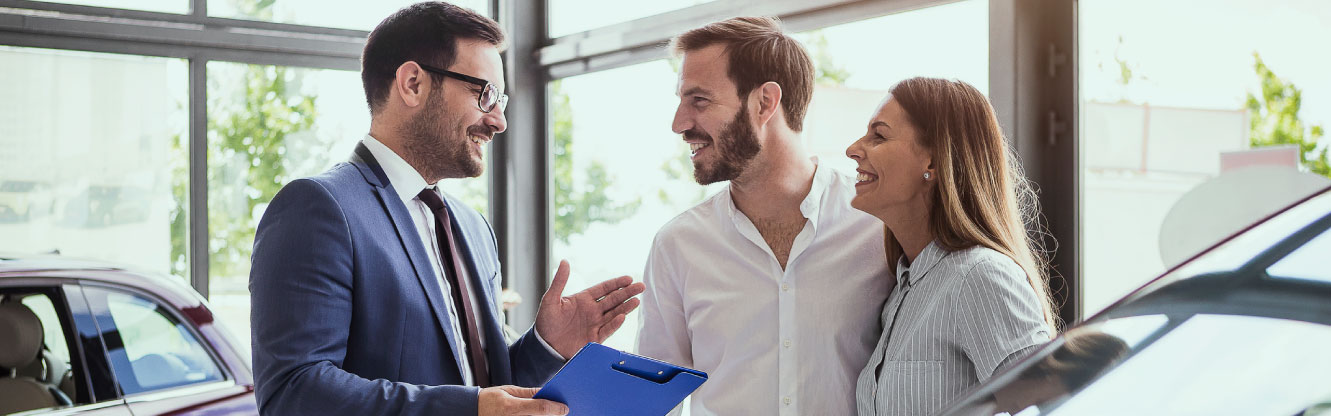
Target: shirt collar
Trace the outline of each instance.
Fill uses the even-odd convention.
[[[935,240],[930,242],[921,252],[910,265],[906,265],[906,256],[903,254],[898,260],[896,270],[896,276],[899,285],[913,286],[926,276],[930,270],[936,266],[949,252],[939,246]]]
[[[362,142],[371,153],[379,164],[389,181],[390,186],[404,203],[411,201],[424,189],[429,185],[419,173],[398,154],[373,137],[367,134]]]
[[[800,208],[801,212],[816,229],[817,222],[822,206],[822,200],[827,192],[834,173],[831,169],[822,167],[817,157],[815,156],[810,158],[815,165],[815,170],[812,185],[809,192],[801,203]]]
[[[829,168],[823,168],[819,163],[818,158],[815,156],[811,158],[815,165],[815,171],[811,187],[805,198],[801,201],[800,208],[802,215],[807,218],[810,224],[817,228],[817,220],[822,208],[822,202],[835,173]],[[732,219],[741,213],[734,202],[733,197],[729,196],[730,188],[728,184],[724,191],[725,195],[727,212]]]

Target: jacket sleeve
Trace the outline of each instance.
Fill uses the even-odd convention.
[[[477,415],[478,388],[462,386],[428,386],[362,378],[343,369],[352,315],[353,257],[355,247],[345,215],[328,190],[315,180],[301,179],[288,184],[272,200],[257,228],[250,275],[252,338],[257,400],[262,415],[376,414],[397,415]]]

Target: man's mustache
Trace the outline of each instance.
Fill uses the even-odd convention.
[[[467,130],[467,134],[482,137],[488,139],[492,139],[493,133],[493,129],[487,126],[470,126]]]
[[[683,132],[682,134],[686,140],[700,140],[713,141],[712,136],[704,132],[694,129],[690,129]]]

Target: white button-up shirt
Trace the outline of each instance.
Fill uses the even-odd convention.
[[[466,339],[461,325],[462,315],[453,301],[451,284],[447,281],[439,255],[441,251],[433,212],[417,195],[428,186],[435,192],[440,194],[440,200],[446,199],[437,187],[427,183],[419,172],[394,151],[368,134],[362,141],[386,175],[393,189],[411,216],[415,229],[428,256],[438,284],[441,289],[444,303],[453,324],[450,329],[460,344]],[[466,385],[475,385],[474,379],[469,362],[469,357],[464,348],[464,353],[459,354],[462,377]],[[492,305],[478,305],[480,297],[473,286],[469,298],[473,310],[479,313]],[[557,357],[563,358],[560,354],[547,344],[538,334],[536,338],[550,352]],[[458,279],[470,279],[469,271],[463,266]],[[481,336],[481,347],[486,349],[486,341]]]
[[[807,221],[793,243],[785,271],[751,221],[734,205],[729,187],[669,222],[656,235],[643,278],[648,288],[642,298],[641,328],[637,342],[638,354],[705,371],[710,377],[692,396],[690,415],[850,415],[855,413],[855,382],[882,332],[878,316],[894,282],[884,256],[884,226],[878,219],[850,207],[854,181],[848,176],[820,166],[815,172],[812,188],[799,207]]]

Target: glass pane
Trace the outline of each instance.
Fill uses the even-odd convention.
[[[1036,353],[1038,358],[1025,361],[1011,371],[1000,373],[996,379],[968,396],[952,414],[968,416],[979,415],[1032,415],[1051,409],[1115,366],[1130,354],[1131,349],[1138,348],[1143,341],[1160,330],[1169,320],[1163,315],[1148,315],[1116,319],[1101,323],[1079,327],[1064,334]]]
[[[318,174],[338,163],[349,160],[354,148],[369,132],[369,116],[358,72],[211,62],[208,66],[208,159],[210,272],[209,291],[214,313],[247,346],[250,340],[248,279],[254,232],[268,203],[282,186],[294,179]],[[488,205],[488,176],[441,182],[442,188],[484,214]]]
[[[679,99],[674,94],[678,75],[670,62],[662,60],[567,78],[549,84],[553,164],[553,268],[560,259],[569,259],[573,272],[566,293],[571,293],[613,276],[630,275],[640,279],[653,236],[665,223],[726,185],[722,182],[704,188],[694,181],[688,146],[669,128]],[[960,78],[987,92],[988,56],[988,3],[984,0],[969,1],[852,23],[797,35],[816,61],[818,83],[806,120],[804,138],[821,163],[853,173],[854,163],[844,155],[845,148],[862,134],[868,120],[890,86],[904,78],[920,75]],[[631,351],[637,330],[637,312],[605,344]],[[884,46],[878,39],[931,39],[921,44]],[[615,85],[634,85],[633,106],[624,107],[624,92]],[[943,59],[937,57],[937,49],[959,51]],[[919,32],[935,33],[939,36],[918,37]],[[946,23],[953,31],[934,30]],[[883,53],[865,54],[869,48]]]
[[[987,95],[988,89],[988,0],[967,0],[951,4],[853,22],[797,34],[796,38],[804,43],[815,63],[815,91],[806,116],[803,136],[810,152],[829,166],[854,175],[856,164],[845,155],[846,147],[864,134],[869,120],[892,86],[902,80],[917,76],[938,77],[965,81]]]
[[[1327,374],[1331,374],[1331,360],[1325,355],[1325,346],[1331,343],[1331,327],[1304,322],[1246,316],[1198,315],[1174,329],[1130,358],[1057,408],[1052,414],[1065,415],[1213,415],[1217,414],[1252,415],[1291,415],[1331,397],[1331,384],[1326,383]]]
[[[616,24],[709,2],[717,0],[665,0],[649,2],[635,2],[629,7],[620,1],[612,0],[551,0],[548,7],[549,37],[554,38]],[[589,11],[594,11],[592,16]]]
[[[129,366],[115,365],[116,375],[126,395],[210,381],[218,381],[224,378],[209,354],[184,325],[159,309],[158,305],[152,301],[128,294],[106,292],[105,296],[107,308],[122,343],[119,349],[114,346],[114,340],[107,340],[113,362],[124,360]]]
[[[1331,253],[1331,231],[1324,232],[1271,266],[1266,271],[1271,277],[1313,280],[1331,283],[1331,259],[1328,259],[1328,253]]]
[[[60,317],[67,314],[58,311],[52,298],[45,293],[25,294],[20,293],[0,297],[6,303],[11,302],[17,297],[21,297],[21,304],[27,307],[39,318],[43,332],[43,340],[42,351],[35,361],[27,366],[16,369],[16,375],[29,377],[39,382],[55,388],[51,390],[58,403],[65,398],[75,405],[88,404],[89,400],[79,401],[79,390],[86,390],[77,380],[84,376],[82,363],[76,371],[70,355],[69,346]]]
[[[69,368],[69,362],[70,358],[68,345],[63,327],[52,301],[47,295],[39,294],[23,297],[21,302],[40,317],[43,327],[45,348],[57,357],[63,360],[66,367]]]
[[[1089,315],[1202,248],[1178,243],[1189,236],[1205,235],[1196,244],[1211,243],[1274,210],[1292,195],[1311,193],[1306,183],[1326,182],[1311,175],[1331,176],[1327,161],[1325,127],[1331,123],[1331,77],[1325,76],[1331,57],[1306,51],[1306,39],[1331,39],[1331,3],[1296,0],[1262,2],[1188,0],[1165,2],[1142,0],[1084,0],[1079,3],[1079,60],[1081,113],[1082,253],[1084,312]],[[1176,217],[1197,220],[1188,232],[1165,220],[1172,209],[1201,208]],[[1236,181],[1256,172],[1278,179]],[[1197,19],[1198,10],[1205,10],[1206,18]]]
[[[207,0],[208,16],[238,19],[362,30],[371,30],[384,19],[401,8],[420,2],[418,0],[362,1],[344,1],[332,6],[326,1],[315,0]],[[492,16],[488,0],[450,0],[449,3],[474,10],[486,16]]]
[[[157,12],[185,14],[191,12],[190,0],[37,0],[44,2],[103,7]]]
[[[653,237],[659,228],[676,215],[701,201],[721,185],[705,188],[694,182],[688,147],[669,127],[679,98],[673,95],[677,77],[669,62],[660,60],[621,68],[563,79],[550,84],[550,103],[553,169],[551,194],[554,206],[552,253],[553,268],[560,259],[569,259],[573,271],[565,293],[575,293],[603,280],[622,275],[631,275],[640,280]],[[623,350],[632,350],[636,336],[637,311],[628,316],[625,324],[604,344]],[[607,85],[634,85],[633,106],[625,106],[623,91]]]
[[[0,83],[0,165],[0,236],[0,250],[24,253],[57,251],[66,255],[123,263],[152,271],[185,275],[186,202],[188,179],[186,145],[188,69],[185,60],[0,46],[0,67],[5,68]]]

